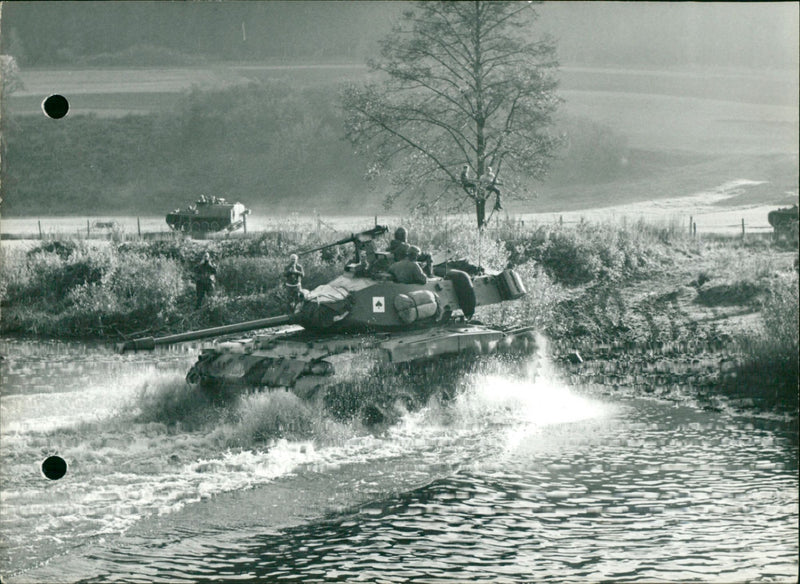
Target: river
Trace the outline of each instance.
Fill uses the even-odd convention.
[[[472,582],[580,581],[673,582],[798,581],[798,444],[790,421],[776,415],[704,410],[690,399],[663,401],[601,386],[569,386],[543,356],[525,371],[491,362],[460,380],[457,397],[405,415],[397,425],[371,432],[358,425],[315,416],[310,435],[265,436],[252,430],[271,407],[304,411],[289,392],[254,394],[219,406],[206,403],[181,380],[197,351],[191,347],[121,356],[104,345],[1,339],[0,466],[3,470],[0,494],[0,560],[3,582],[303,581]],[[70,468],[61,480],[46,479],[39,466],[49,455],[63,456]]]

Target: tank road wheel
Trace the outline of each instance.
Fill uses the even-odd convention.
[[[206,221],[205,221],[200,224],[201,230],[203,232],[208,232],[209,230],[209,223]]]
[[[215,221],[210,223],[210,230],[214,232],[218,231],[220,230],[220,226],[218,222]]]
[[[202,377],[195,367],[192,367],[186,376],[186,382],[191,385],[199,385],[202,381]]]

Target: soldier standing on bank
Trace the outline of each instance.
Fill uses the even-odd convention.
[[[302,279],[304,276],[303,266],[298,263],[298,256],[295,254],[291,254],[289,263],[284,270],[285,288],[287,292],[289,308],[293,311],[299,301],[305,297],[302,287]]]
[[[211,261],[209,252],[205,252],[202,261],[197,265],[195,270],[196,292],[196,309],[200,308],[205,296],[213,294],[217,269],[215,264]]]

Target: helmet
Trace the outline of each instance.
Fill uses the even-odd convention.
[[[412,260],[414,260],[418,258],[421,253],[421,249],[419,247],[411,245],[408,249],[407,253],[407,257]]]
[[[394,235],[395,239],[403,242],[407,241],[407,230],[403,227],[398,227],[396,230]]]

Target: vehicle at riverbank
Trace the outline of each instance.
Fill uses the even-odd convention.
[[[529,354],[535,345],[533,327],[490,327],[471,321],[477,307],[521,298],[527,293],[519,275],[511,268],[492,275],[477,267],[453,262],[430,266],[428,277],[413,259],[403,260],[416,268],[420,281],[394,276],[391,253],[376,251],[374,240],[389,230],[383,225],[302,253],[310,253],[353,242],[360,262],[347,265],[343,274],[309,291],[287,285],[288,312],[284,315],[157,338],[147,337],[121,343],[120,350],[150,350],[157,346],[204,339],[216,339],[205,347],[186,377],[187,382],[218,394],[235,389],[286,388],[302,398],[322,400],[346,416],[357,415],[369,424],[396,418],[392,411],[394,402],[405,397],[406,406],[421,405],[416,397],[388,392],[383,400],[369,402],[367,409],[359,402],[329,391],[331,387],[351,381],[353,371],[426,364],[443,357],[514,352]],[[287,330],[222,341],[231,334],[290,326]]]
[[[768,220],[774,231],[774,235],[776,239],[785,239],[796,244],[798,239],[798,227],[800,216],[798,205],[790,206],[771,211],[768,213]]]

